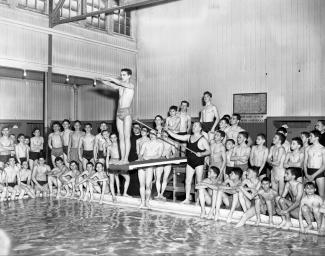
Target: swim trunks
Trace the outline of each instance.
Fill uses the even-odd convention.
[[[318,171],[320,169],[314,168],[307,168],[307,173],[308,175],[312,175]],[[324,176],[324,172],[319,174],[315,177],[315,180],[319,178],[325,177]]]
[[[98,152],[97,159],[105,159],[104,152],[103,150],[99,150]]]
[[[118,108],[117,113],[118,114],[116,114],[119,119],[123,121],[127,116],[131,116],[131,108],[129,107],[127,108]]]
[[[23,158],[19,158],[21,164],[25,161],[27,161],[27,158],[25,157],[21,157]]]
[[[11,182],[9,183],[8,181],[8,186],[13,187],[15,187],[17,184],[15,182]]]
[[[43,186],[49,182],[47,181],[41,181],[37,180],[37,182],[41,185],[39,186]]]
[[[0,155],[0,162],[7,163],[8,162],[11,155],[10,154],[8,155]]]
[[[187,135],[189,133],[185,132],[179,132],[176,134],[181,135]]]
[[[243,172],[247,172],[248,168],[248,163],[244,164],[236,165],[235,163],[235,167],[236,167],[240,168]]]
[[[26,181],[22,181],[20,182],[26,185],[27,185],[27,180]]]
[[[78,148],[71,148],[70,151],[70,158],[69,156],[70,161],[74,161],[79,162]]]
[[[115,164],[119,162],[121,160],[118,158],[111,158],[110,160],[110,164]],[[122,171],[120,170],[112,170],[109,168],[107,169],[108,173],[115,174],[119,173]]]
[[[201,126],[203,131],[207,133],[210,132],[214,124],[214,122],[201,122]]]
[[[63,155],[63,148],[62,147],[60,148],[52,148],[51,152],[51,156],[52,155],[56,157],[59,157]]]
[[[297,171],[298,175],[296,178],[296,179],[302,177],[303,177],[303,169],[299,167],[290,167],[290,169],[293,169]],[[322,175],[321,177],[323,177]]]
[[[63,146],[63,150],[64,154],[66,154],[67,156],[68,152],[68,146]]]
[[[40,152],[36,152],[30,151],[29,154],[29,159],[34,160],[38,160],[41,154]]]
[[[259,172],[258,177],[262,176],[263,175],[267,175],[267,170],[266,166],[264,166],[260,173]],[[250,168],[250,169],[259,171],[260,169],[261,168],[257,166],[253,166],[251,167]]]
[[[84,150],[82,156],[84,158],[88,161],[89,161],[94,158],[94,155],[92,150],[88,151],[90,150]]]
[[[192,151],[199,153],[199,152],[203,152],[206,150],[202,150],[198,147],[198,143],[201,138],[205,136],[201,136],[199,139],[192,143],[190,139],[191,137],[188,140],[188,146],[187,144],[188,149],[190,149],[191,151],[188,150],[186,152],[187,159],[187,163],[190,167],[194,169],[199,166],[204,165],[205,161],[204,162],[205,157],[199,157],[195,155]]]

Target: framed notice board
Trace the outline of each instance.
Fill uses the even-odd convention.
[[[240,94],[233,94],[233,113],[244,114],[267,114],[267,93],[244,93]]]

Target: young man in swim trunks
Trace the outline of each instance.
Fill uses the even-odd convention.
[[[49,134],[48,141],[48,146],[51,150],[51,158],[53,166],[54,168],[55,166],[55,160],[58,156],[59,157],[63,158],[63,143],[61,131],[60,132],[61,127],[59,123],[58,122],[54,122],[52,126],[53,132]]]
[[[151,130],[149,134],[150,137],[150,141],[148,141],[144,142],[141,148],[139,156],[139,160],[144,160],[157,159],[161,158],[163,151],[163,143],[159,140],[157,140],[157,131],[155,130]],[[138,176],[140,184],[140,189],[141,203],[139,207],[139,208],[143,208],[145,207],[150,208],[149,200],[151,195],[153,175],[153,167],[146,167],[146,168],[138,170]]]
[[[210,155],[210,146],[206,138],[201,134],[202,128],[200,122],[195,122],[192,127],[193,134],[183,135],[179,135],[168,130],[167,129],[168,134],[178,140],[187,141],[187,148],[192,151],[187,150],[186,180],[185,182],[186,198],[182,203],[186,204],[190,204],[190,194],[192,183],[193,175],[196,174],[196,183],[200,183],[203,178],[203,170],[205,162],[205,157]]]
[[[63,189],[67,192],[66,193],[65,197],[69,197],[72,199],[74,198],[75,192],[75,186],[77,177],[81,174],[80,173],[78,169],[78,163],[74,161],[71,161],[70,164],[70,170],[62,174],[59,178],[62,184]],[[70,188],[71,190],[71,195],[70,192]]]
[[[286,157],[284,163],[284,167],[287,168],[291,167],[293,168],[297,168],[298,173],[299,171],[299,175],[297,178],[298,181],[302,182],[303,173],[304,157],[304,153],[301,149],[303,145],[302,141],[299,137],[295,137],[292,139],[291,146],[291,151],[286,154]]]
[[[205,206],[207,205],[211,205],[212,203],[212,198],[213,190],[208,186],[213,185],[221,184],[220,175],[220,171],[218,167],[214,166],[210,166],[208,172],[208,177],[205,179],[200,183],[196,185],[196,189],[198,190],[199,196],[199,202],[201,207],[201,211],[200,218],[204,218],[207,217]]]
[[[225,137],[223,141],[223,144],[225,144],[227,139],[228,139],[228,133],[230,128],[230,124],[229,120],[225,118],[221,118],[219,122],[219,130],[225,132]]]
[[[276,133],[280,133],[284,135],[285,136],[285,140],[282,146],[283,146],[286,152],[286,153],[290,152],[290,145],[291,147],[289,140],[288,142],[287,137],[288,133],[286,128],[285,127],[281,127],[277,129],[276,132]]]
[[[166,118],[165,129],[168,129],[172,131],[172,132],[179,133],[180,129],[180,121],[181,121],[178,115],[177,114],[177,106],[174,106],[174,105],[169,108],[169,116]]]
[[[25,193],[32,198],[35,198],[35,192],[32,186],[31,185],[31,180],[32,172],[29,168],[28,170],[28,164],[27,159],[26,161],[22,161],[21,167],[19,171],[20,186],[17,187],[19,187],[18,190],[20,194],[18,199],[22,199]]]
[[[322,218],[321,214],[320,209],[323,203],[323,199],[318,195],[315,194],[316,190],[315,184],[312,182],[307,182],[304,187],[304,190],[305,194],[302,198],[299,209],[299,216],[300,232],[304,233],[309,230],[313,229],[313,227],[312,222],[315,218],[317,226],[317,230],[320,231],[321,226],[322,222]],[[305,228],[303,222],[304,218],[307,223],[307,227]]]
[[[95,148],[96,156],[95,163],[97,160],[102,163],[105,164],[106,154],[106,145],[107,141],[106,140],[103,136],[104,133],[106,137],[110,135],[107,129],[107,125],[106,122],[101,122],[100,125],[99,129],[99,133],[95,136]]]
[[[3,169],[6,163],[8,162],[11,155],[11,151],[13,151],[15,150],[14,143],[9,137],[9,127],[3,127],[1,131],[2,135],[0,138],[0,169]]]
[[[108,188],[108,178],[106,172],[104,172],[104,166],[101,162],[97,162],[95,165],[95,168],[96,172],[91,176],[89,181],[87,185],[87,189],[90,193],[90,200],[88,201],[92,202],[94,197],[93,196],[94,189],[97,193],[101,193],[99,204],[102,204],[104,193],[105,195],[105,190],[107,186]]]
[[[191,129],[191,116],[188,114],[189,102],[185,100],[183,100],[180,105],[178,115],[180,119],[179,135],[185,135],[190,133]],[[182,143],[180,144],[181,150],[181,156],[185,156],[185,153],[186,143]]]
[[[62,136],[63,146],[63,159],[66,166],[69,167],[68,155],[68,151],[70,135],[71,135],[72,131],[70,128],[70,121],[66,119],[64,119],[62,123],[63,131],[61,135]]]
[[[310,133],[305,131],[300,133],[300,137],[303,143],[303,145],[302,149],[303,153],[305,153],[307,148],[310,146],[309,141]]]
[[[40,156],[44,146],[44,139],[41,135],[40,130],[39,128],[35,128],[32,133],[33,137],[31,137],[30,142],[29,161],[29,165],[31,170],[35,169],[34,168],[34,164],[37,164],[37,161]]]
[[[282,216],[282,223],[277,227],[287,229],[292,226],[290,215],[291,216],[297,219],[299,218],[299,208],[300,204],[303,194],[304,190],[302,182],[297,181],[297,177],[299,176],[299,172],[294,168],[288,168],[285,172],[285,180],[286,182],[284,190],[281,196],[276,199],[279,210],[278,214]],[[287,197],[289,195],[291,200],[288,200]]]
[[[318,189],[318,193],[323,199],[325,196],[325,178],[324,174],[325,168],[325,148],[319,143],[320,133],[317,129],[310,132],[310,138],[309,138],[311,145],[310,147],[306,149],[304,163],[304,170],[307,181],[315,181]]]
[[[40,195],[41,192],[43,196],[46,196],[48,193],[49,192],[48,181],[47,175],[51,173],[51,169],[49,165],[45,164],[45,158],[42,156],[41,155],[38,159],[38,164],[33,166],[35,167],[34,168],[32,174],[32,180],[35,185],[36,198],[37,197],[41,196]]]
[[[119,134],[119,138],[121,151],[121,163],[128,163],[128,158],[130,151],[130,147],[131,147],[130,143],[131,129],[132,122],[131,111],[131,106],[134,94],[134,85],[130,81],[132,73],[130,69],[125,68],[121,70],[121,80],[111,77],[107,77],[101,80],[103,84],[110,86],[110,87],[119,91],[119,100],[118,105],[116,122],[117,128]]]
[[[68,157],[69,155],[68,161],[75,161],[79,163],[79,169],[83,168],[82,167],[82,162],[79,162],[79,142],[81,137],[85,135],[85,134],[81,129],[81,122],[78,120],[77,119],[74,123],[74,131],[71,133],[70,134],[68,152]]]
[[[237,145],[237,139],[239,132],[246,131],[241,127],[239,125],[241,119],[241,115],[239,114],[234,113],[231,118],[230,121],[231,126],[230,127],[227,132],[227,138],[229,139],[233,139]]]
[[[80,200],[86,201],[88,192],[87,190],[90,177],[94,174],[95,174],[94,166],[93,163],[89,162],[88,162],[86,166],[86,170],[81,173],[76,179],[76,182],[75,187],[78,187],[80,192],[80,197],[77,199]]]
[[[140,137],[141,139],[141,129],[139,124],[138,123],[134,123],[132,127],[131,143],[131,147],[128,161],[130,162],[134,161],[138,159],[137,148],[137,141]],[[132,178],[132,175],[131,176]]]
[[[265,146],[266,138],[264,134],[258,134],[256,138],[256,145],[253,146],[250,155],[250,169],[254,169],[258,171],[258,176],[261,181],[267,174],[266,164],[268,155],[269,152],[267,147]]]
[[[146,127],[142,127],[141,130],[141,136],[136,142],[136,149],[137,155],[139,155],[143,144],[148,141],[150,141],[150,138],[148,136],[148,129]]]
[[[205,91],[203,95],[203,99],[204,107],[201,112],[200,119],[202,129],[205,133],[209,133],[210,132],[214,133],[215,129],[216,128],[220,118],[219,112],[216,106],[211,103],[212,93],[208,91]]]
[[[214,142],[216,143],[211,144],[210,148],[211,152],[209,164],[210,166],[214,166],[218,167],[218,168],[222,174],[225,172],[226,162],[226,149],[222,142],[224,140],[225,134],[223,131],[217,130],[214,134]]]
[[[323,146],[325,147],[325,120],[318,120],[315,126],[315,129],[319,131],[320,133],[319,143]]]
[[[242,131],[238,133],[237,142],[237,144],[234,149],[233,153],[231,157],[231,161],[234,161],[234,166],[237,167],[241,168],[243,172],[243,178],[245,179],[247,175],[249,157],[250,157],[251,148],[247,145],[247,140],[249,136],[247,132],[243,131]]]
[[[227,218],[227,223],[231,223],[233,213],[238,204],[239,200],[238,196],[239,188],[241,184],[242,170],[237,167],[232,168],[232,169],[228,179],[223,182],[222,185],[218,185],[214,187],[210,186],[213,190],[212,199],[212,204],[211,209],[207,217],[208,219],[212,219],[213,214],[215,214],[214,220],[217,221],[219,218],[219,212],[222,202],[227,206],[225,207],[230,207],[230,211]]]
[[[235,162],[231,160],[231,156],[232,156],[235,145],[235,144],[234,140],[230,139],[227,139],[225,144],[226,152],[226,165],[225,172],[223,174],[224,180],[230,179],[229,178],[229,174],[230,176],[231,171],[235,164]]]
[[[275,210],[276,206],[275,200],[278,195],[276,191],[272,189],[271,188],[271,183],[269,179],[270,178],[264,177],[261,182],[261,188],[256,192],[251,194],[247,194],[248,198],[251,199],[256,198],[255,201],[255,206],[253,206],[245,212],[241,219],[240,220],[235,227],[237,228],[242,226],[245,225],[246,221],[256,215],[256,225],[259,226],[261,220],[260,217],[260,213],[264,214],[268,213],[269,217],[269,224],[270,226],[274,226],[273,219],[273,215],[275,214]]]
[[[60,179],[60,176],[65,173],[69,171],[67,167],[65,166],[62,158],[61,157],[57,157],[55,160],[55,165],[56,167],[49,173],[48,174],[48,182],[50,194],[50,196],[53,196],[53,186],[54,184],[57,188],[57,193],[56,198],[59,198],[61,195],[61,189],[62,183]]]
[[[11,200],[14,200],[17,192],[18,192],[20,184],[19,169],[19,168],[15,163],[15,158],[11,156],[10,157],[8,162],[8,166],[4,168],[5,178],[5,186],[7,187],[7,191],[11,193]]]
[[[96,155],[94,155],[95,141],[95,136],[91,134],[92,129],[92,125],[90,123],[86,123],[88,124],[85,124],[85,135],[82,136],[79,141],[79,160],[82,164],[83,168],[84,171],[86,168],[86,164],[89,162],[93,162],[94,164],[94,159],[96,159]]]
[[[281,133],[276,133],[273,139],[273,144],[274,144],[270,149],[268,157],[268,161],[269,163],[272,167],[271,173],[271,177],[272,189],[274,189],[280,196],[283,192],[284,186],[284,181],[285,169],[283,165],[285,159],[286,153],[284,147],[281,145],[283,144],[285,140],[285,136]]]
[[[23,161],[29,161],[29,148],[25,143],[25,138],[23,134],[19,134],[17,138],[19,142],[15,147],[15,154],[17,162],[21,165]]]
[[[165,166],[160,166],[156,167],[156,184],[157,196],[154,198],[159,199],[166,200],[166,197],[164,197],[164,193],[166,188],[169,175],[171,171],[171,165],[163,165]],[[176,152],[177,144],[168,137],[168,133],[164,130],[162,133],[163,152],[161,158],[165,159],[169,159],[174,157],[176,156]],[[161,183],[161,177],[163,173],[163,178]]]

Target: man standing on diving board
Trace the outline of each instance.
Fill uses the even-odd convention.
[[[128,158],[130,150],[130,138],[132,122],[131,111],[131,106],[134,94],[134,85],[130,81],[132,73],[131,69],[123,68],[121,71],[120,79],[122,80],[110,77],[106,77],[99,80],[104,84],[110,86],[110,87],[119,91],[119,96],[118,107],[116,117],[116,123],[119,136],[121,155],[121,159],[120,163],[123,164],[128,163]]]

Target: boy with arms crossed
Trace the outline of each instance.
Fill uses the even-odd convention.
[[[251,151],[250,158],[250,163],[251,167],[250,168],[258,171],[258,176],[261,181],[267,174],[266,163],[268,155],[269,152],[267,147],[265,145],[266,139],[264,134],[258,134],[256,138],[256,145],[253,146]]]

